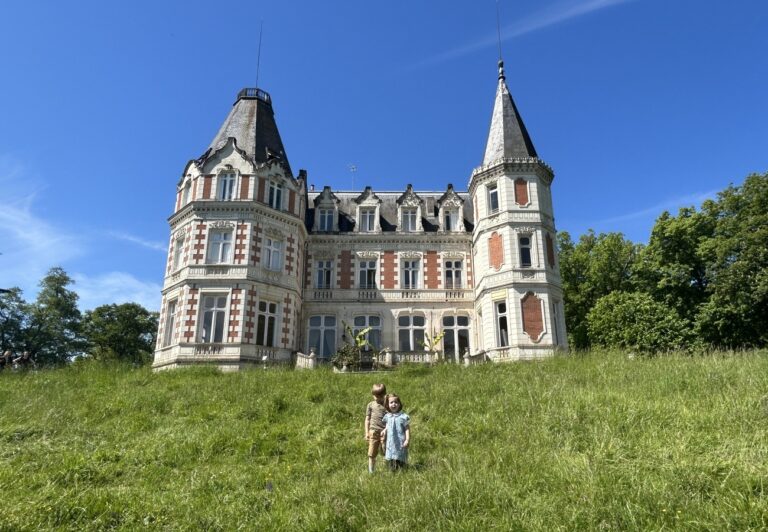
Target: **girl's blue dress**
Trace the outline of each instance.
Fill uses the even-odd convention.
[[[406,463],[408,456],[408,449],[403,447],[405,439],[405,429],[409,426],[410,420],[409,416],[401,412],[396,413],[386,413],[383,419],[386,429],[386,439],[385,460],[397,460]]]

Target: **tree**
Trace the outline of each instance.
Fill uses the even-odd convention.
[[[24,331],[27,324],[26,303],[22,297],[22,291],[19,287],[14,287],[0,294],[0,354],[6,350],[19,350],[24,344]]]
[[[689,346],[693,339],[690,324],[687,320],[680,318],[674,310],[662,303],[656,301],[648,294],[637,292],[614,292],[599,299],[587,316],[589,338],[593,345],[616,348],[632,349],[645,353],[683,349]]]
[[[81,335],[81,314],[77,306],[78,296],[74,291],[67,289],[74,282],[61,267],[53,267],[40,282],[40,289],[35,302],[29,307],[29,324],[25,336],[26,349],[32,353],[37,363],[47,365],[63,364],[82,351],[84,346]]]
[[[633,287],[632,273],[641,247],[628,240],[620,233],[596,234],[590,229],[586,234],[581,236],[578,243],[574,244],[567,232],[559,232],[558,239],[561,277],[563,282],[566,321],[571,345],[576,348],[587,348],[589,344],[586,317],[599,298],[617,290],[631,291]]]
[[[765,346],[768,342],[768,174],[748,176],[740,187],[731,186],[719,193],[717,201],[704,202],[703,209],[716,220],[714,235],[702,244],[702,252],[707,261],[710,298],[702,307],[697,319],[697,330],[703,339],[717,346],[726,347],[742,347]]]
[[[91,311],[86,312],[83,322],[83,331],[87,342],[89,355],[98,360],[114,360],[127,361],[137,364],[145,363],[150,360],[154,348],[158,324],[158,315],[149,311],[135,303],[113,304],[99,306]]]

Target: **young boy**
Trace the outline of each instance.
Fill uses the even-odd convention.
[[[364,428],[365,428],[365,437],[368,442],[368,469],[369,473],[374,473],[376,457],[379,452],[383,452],[380,439],[382,430],[384,429],[383,418],[387,412],[385,405],[386,388],[384,384],[378,383],[372,386],[372,390],[373,400],[367,405]]]

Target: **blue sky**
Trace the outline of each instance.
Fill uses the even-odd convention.
[[[75,279],[83,310],[105,303],[135,301],[157,310],[176,183],[187,161],[204,152],[242,87],[255,85],[259,26],[264,25],[258,85],[272,94],[277,122],[293,169],[307,168],[310,183],[345,190],[353,186],[349,165],[356,165],[355,189],[368,184],[379,190],[403,190],[409,182],[420,190],[443,190],[448,182],[465,191],[470,173],[482,158],[496,85],[496,4],[493,0],[425,2],[301,1],[218,3],[196,1],[68,2],[29,0],[0,5],[0,62],[0,287],[20,286],[31,301],[40,279],[51,266],[60,265]],[[634,241],[646,242],[655,218],[664,211],[696,204],[749,174],[768,171],[768,62],[765,58],[768,3],[760,0],[706,1],[664,0],[500,0],[502,47],[508,83],[540,156],[555,169],[553,192],[557,228],[577,237],[588,229],[622,232]]]

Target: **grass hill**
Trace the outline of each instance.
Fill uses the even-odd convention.
[[[129,529],[474,530],[635,529],[760,530],[768,528],[768,351],[695,358],[673,356],[633,360],[619,353],[600,353],[509,365],[408,367],[386,374],[340,375],[325,371],[258,370],[223,375],[205,368],[152,374],[148,369],[86,365],[59,370],[0,374],[0,529]],[[397,474],[387,472],[382,461],[375,475],[367,474],[363,418],[371,384],[380,380],[400,394],[412,421],[411,469]]]

